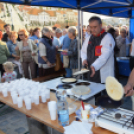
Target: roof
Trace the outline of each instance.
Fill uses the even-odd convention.
[[[4,31],[2,30],[4,30],[4,26],[6,23],[4,21],[0,20],[0,30]]]
[[[56,12],[54,11],[49,11],[46,10],[44,11],[50,15],[50,17],[56,17]]]
[[[37,15],[45,10],[35,8],[31,8],[27,13],[31,15]]]
[[[66,14],[66,12],[64,11],[55,11],[61,14]]]

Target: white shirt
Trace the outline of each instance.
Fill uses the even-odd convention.
[[[105,83],[106,78],[109,76],[114,76],[114,50],[115,42],[112,36],[110,35],[112,34],[107,33],[103,39],[102,40],[100,45],[102,45],[101,52],[102,53],[95,61],[92,65],[95,69],[95,71],[100,70],[101,79],[101,83]],[[89,36],[84,42],[81,50],[81,54],[82,62],[85,60],[87,60],[87,49],[89,40],[91,36]]]
[[[85,32],[85,39],[91,35],[87,32]]]
[[[134,56],[134,38],[132,41],[132,47],[131,56]]]

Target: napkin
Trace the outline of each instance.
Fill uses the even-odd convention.
[[[64,127],[65,131],[64,134],[93,134],[93,133],[91,129],[92,129],[93,124],[85,122],[74,121],[68,126]]]

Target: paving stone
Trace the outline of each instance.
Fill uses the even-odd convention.
[[[6,119],[6,121],[0,123],[0,126],[5,126],[9,124],[9,123]]]
[[[2,121],[6,120],[6,117],[4,116],[0,116],[0,122],[4,122]]]
[[[15,132],[19,133],[17,134],[25,133],[26,129],[25,131],[25,128],[21,127],[16,129],[15,128]]]
[[[18,121],[20,118],[20,116],[18,115],[16,115],[12,117],[9,119],[13,121]]]

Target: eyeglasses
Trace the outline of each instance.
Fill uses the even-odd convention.
[[[24,34],[19,34],[19,36],[24,36]]]

